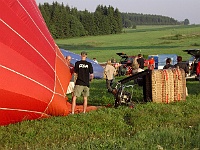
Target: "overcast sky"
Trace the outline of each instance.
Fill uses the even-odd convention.
[[[192,24],[200,24],[200,0],[36,0],[37,3],[40,4],[39,3],[43,4],[45,2],[52,4],[53,1],[56,1],[61,4],[63,2],[64,4],[69,6],[70,8],[75,7],[79,10],[84,10],[86,9],[91,12],[94,12],[96,8],[98,5],[109,6],[109,5],[115,8],[118,8],[120,12],[140,13],[145,14],[150,14],[166,16],[174,18],[176,20],[180,21],[184,21],[185,19],[189,19],[191,25]]]

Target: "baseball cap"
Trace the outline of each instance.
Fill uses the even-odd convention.
[[[87,55],[87,52],[83,51],[82,50],[81,55]]]

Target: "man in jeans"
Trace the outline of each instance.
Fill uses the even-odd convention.
[[[93,68],[91,63],[87,61],[86,62],[87,54],[88,53],[84,52],[85,51],[81,52],[81,60],[76,62],[75,64],[74,71],[74,75],[76,78],[75,86],[74,91],[74,95],[72,99],[72,113],[73,115],[75,110],[76,104],[76,98],[81,96],[81,93],[83,96],[83,101],[84,99],[83,108],[83,113],[85,113],[87,108],[87,98],[89,95],[89,87],[90,83],[89,83],[93,78],[94,77],[93,72]]]

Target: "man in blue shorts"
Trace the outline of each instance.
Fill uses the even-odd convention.
[[[84,99],[83,108],[83,113],[85,113],[87,108],[87,98],[89,95],[89,87],[90,83],[89,83],[93,78],[94,77],[93,72],[93,68],[91,63],[87,61],[86,62],[87,54],[88,53],[84,52],[85,51],[81,52],[81,60],[76,62],[75,64],[74,71],[74,75],[76,79],[74,91],[74,95],[72,101],[72,112],[70,113],[74,114],[75,109],[76,105],[76,98],[81,96],[81,93],[83,96],[83,101]]]

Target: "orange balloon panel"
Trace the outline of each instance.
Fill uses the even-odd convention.
[[[52,116],[68,115],[69,110],[66,104],[65,93],[71,77],[70,71],[68,67],[65,63],[65,59],[51,36],[39,10],[35,0],[0,0],[0,125],[5,125],[22,121],[36,119]]]

